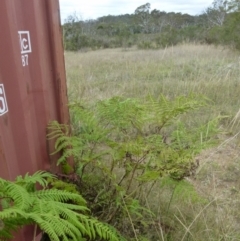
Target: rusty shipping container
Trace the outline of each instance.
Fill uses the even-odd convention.
[[[12,180],[18,175],[22,175],[28,172],[32,173],[38,170],[47,170],[50,166],[51,162],[49,154],[52,148],[48,143],[46,139],[46,128],[48,123],[53,120],[57,120],[62,123],[68,123],[69,119],[69,115],[67,105],[66,80],[65,73],[59,5],[58,0],[0,0],[0,24],[1,28],[0,37],[0,177]],[[26,229],[16,240],[32,240],[33,234],[31,229]]]

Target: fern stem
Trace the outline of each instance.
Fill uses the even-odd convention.
[[[174,187],[173,192],[172,193],[168,204],[166,216],[168,216],[169,211],[170,207],[171,204],[173,199],[176,188],[178,186],[178,182]]]
[[[114,168],[114,160],[112,160],[111,165],[111,169],[110,170],[111,176],[112,176]],[[111,187],[112,182],[112,178],[109,178],[109,181],[107,191],[109,191]]]
[[[34,229],[33,237],[33,241],[36,241],[36,237],[37,229],[37,224],[35,224]]]
[[[123,175],[117,185],[120,186],[123,180],[128,176],[129,172],[127,171],[125,171],[124,175]]]
[[[137,168],[141,162],[145,159],[146,155],[145,155],[139,159],[134,166],[134,168],[132,172],[130,180],[128,186],[126,190],[126,192],[128,192],[131,186],[133,179],[134,175],[135,177],[135,173],[137,169]]]
[[[120,194],[123,201],[123,203],[125,207],[125,209],[129,218],[132,228],[132,230],[133,230],[136,241],[140,241],[139,240],[137,236],[136,229],[135,231],[134,225],[132,221],[132,219],[129,212],[126,204],[124,199],[122,195]]]
[[[108,215],[109,216],[106,220],[107,223],[110,223],[115,216],[117,212],[118,213],[120,209],[118,206],[113,212]]]
[[[147,199],[150,194],[153,188],[157,181],[156,179],[152,184],[149,190],[148,191],[147,195],[146,196]]]

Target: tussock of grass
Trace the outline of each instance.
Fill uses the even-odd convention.
[[[195,201],[191,198],[177,199],[174,195],[176,188],[173,184],[160,186],[158,190],[153,190],[148,205],[154,206],[159,218],[159,222],[153,224],[152,229],[155,235],[147,234],[138,240],[162,240],[183,241],[190,240],[199,241],[206,240],[211,241],[220,240],[235,241],[240,240],[239,226],[240,222],[239,201],[240,193],[239,138],[238,134],[240,117],[239,111],[240,105],[239,91],[240,87],[240,60],[238,54],[230,50],[211,46],[192,44],[186,44],[160,50],[137,50],[133,48],[126,51],[119,49],[109,49],[77,53],[69,52],[65,54],[68,85],[69,101],[93,102],[114,96],[137,97],[143,100],[150,94],[156,96],[162,94],[170,98],[191,93],[195,93],[206,96],[211,102],[208,107],[197,112],[185,120],[190,125],[204,122],[218,116],[223,116],[221,126],[225,134],[222,143],[218,148],[209,150],[199,155],[200,168],[195,179],[189,180],[195,187],[197,191],[201,196],[201,200]],[[169,233],[175,233],[170,238]]]

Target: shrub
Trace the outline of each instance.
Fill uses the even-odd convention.
[[[94,214],[104,221],[114,224],[120,229],[124,229],[123,225],[130,216],[131,222],[127,225],[135,226],[139,225],[144,227],[148,224],[148,220],[154,217],[152,211],[146,207],[146,199],[161,178],[167,176],[176,180],[180,180],[193,173],[196,167],[194,156],[204,148],[212,145],[216,141],[213,137],[218,131],[218,121],[214,120],[194,129],[188,129],[181,121],[180,116],[206,105],[206,101],[195,96],[179,97],[174,100],[169,100],[160,95],[159,99],[148,98],[145,103],[136,99],[127,99],[120,97],[116,97],[98,102],[91,107],[76,103],[70,105],[72,116],[72,130],[75,135],[70,135],[69,127],[54,122],[49,125],[50,133],[47,138],[57,138],[55,146],[57,152],[63,152],[57,163],[65,168],[69,157],[73,157],[75,161],[74,169],[78,176],[78,183],[83,195],[88,201]],[[134,231],[126,233],[130,237],[134,236]]]

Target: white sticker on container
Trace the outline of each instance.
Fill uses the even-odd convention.
[[[7,113],[8,111],[8,109],[6,97],[4,89],[4,85],[2,84],[0,84],[0,116],[1,116]]]
[[[23,67],[28,66],[28,54],[32,52],[31,42],[30,37],[30,32],[28,31],[18,31],[19,39],[20,43],[21,55],[22,65]]]

